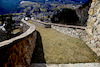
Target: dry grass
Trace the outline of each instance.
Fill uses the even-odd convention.
[[[43,47],[44,51],[44,56],[46,63],[51,63],[49,64],[54,63],[60,64],[58,63],[62,64],[60,63],[77,63],[81,62],[79,63],[94,62],[98,62],[98,58],[94,52],[84,43],[86,42],[83,42],[83,41],[79,39],[73,38],[69,36],[62,34],[61,33],[49,28],[44,28],[36,25],[37,32],[38,30],[42,38]],[[32,24],[32,21],[28,21],[31,22]]]

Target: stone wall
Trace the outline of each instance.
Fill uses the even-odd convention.
[[[36,25],[41,26],[45,28],[51,28],[52,23],[46,23],[39,20],[37,20],[33,18],[30,19],[33,20],[35,24],[38,24]]]
[[[26,23],[21,22],[23,23],[22,31],[25,32],[29,29],[30,25],[29,27]]]
[[[89,17],[87,21],[87,26],[86,31],[90,37],[89,39],[88,37],[88,44],[91,44],[89,45],[93,50],[94,51],[96,52],[99,57],[100,55],[100,0],[92,0],[91,6],[88,12],[89,13]]]
[[[86,34],[85,29],[85,27],[72,26],[68,25],[67,27],[67,25],[55,24],[51,26],[51,28],[56,30],[64,34],[66,34],[72,37],[83,39],[83,38]]]
[[[25,22],[27,21],[22,20],[22,22],[23,22],[29,26],[29,29],[28,27],[27,31],[20,35],[16,37],[9,39],[11,40],[5,40],[7,41],[0,42],[0,67],[30,67],[30,64],[32,56],[35,46],[36,39],[36,35],[35,26],[32,24]]]

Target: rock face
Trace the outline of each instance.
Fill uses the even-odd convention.
[[[88,12],[89,16],[89,17],[87,21],[87,26],[86,31],[90,37],[88,40],[90,40],[87,42],[91,44],[88,46],[92,47],[95,52],[100,56],[100,0],[92,0],[91,6]]]
[[[88,2],[84,4],[80,7],[76,9],[76,12],[78,16],[80,21],[79,25],[84,26],[88,25],[87,24],[86,21],[87,23],[88,15],[89,15],[88,12],[89,9],[92,1],[90,0]]]

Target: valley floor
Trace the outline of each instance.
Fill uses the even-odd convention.
[[[50,28],[44,28],[40,26],[37,25],[33,22],[35,21],[27,21],[33,24],[35,24],[35,25],[36,27],[37,32],[38,30],[38,34],[37,37],[38,35],[37,44],[35,50],[33,54],[32,63],[40,63],[55,64],[59,64],[74,63],[86,63],[95,62],[99,62],[98,59],[97,55],[85,44],[86,43],[82,41],[82,40],[71,37],[56,31],[57,30],[54,30]]]

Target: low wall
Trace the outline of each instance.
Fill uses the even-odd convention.
[[[29,26],[25,23],[21,22],[23,23],[22,29],[23,33],[27,31],[30,27],[31,26]]]
[[[56,30],[64,34],[66,34],[72,37],[79,38],[83,39],[81,38],[86,35],[85,28],[85,27],[72,26],[68,25],[55,24],[50,26],[52,27],[51,28]]]
[[[39,20],[37,20],[33,18],[30,20],[36,21],[33,23],[35,23],[39,26],[41,26],[45,28],[51,28],[52,23],[46,23]]]
[[[22,19],[22,21],[25,25],[26,23],[25,27],[23,27],[26,32],[25,32],[22,34],[18,36],[2,42],[0,42],[0,66],[3,67],[29,67],[30,65],[31,60],[34,49],[35,48],[36,36],[35,26],[32,24],[28,23]]]

